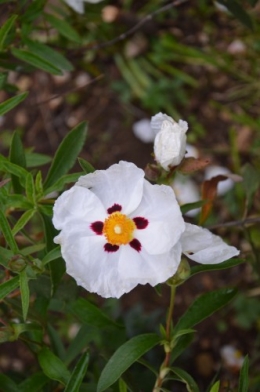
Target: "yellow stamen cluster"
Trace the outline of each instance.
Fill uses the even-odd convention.
[[[103,228],[103,233],[110,244],[115,245],[123,245],[127,244],[134,238],[133,233],[136,227],[136,226],[133,220],[129,218],[125,215],[119,212],[114,212],[105,220]]]

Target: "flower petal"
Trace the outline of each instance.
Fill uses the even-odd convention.
[[[121,161],[117,164],[114,164],[106,170],[98,170],[93,173],[88,174],[79,178],[77,185],[87,188],[91,188],[91,190],[102,202],[105,208],[107,209],[111,207],[115,204],[122,206],[122,213],[128,214],[134,210],[139,204],[141,200],[143,191],[144,172],[132,163]]]
[[[169,252],[157,255],[150,255],[143,249],[139,254],[135,250],[128,246],[123,247],[119,259],[118,270],[119,278],[124,286],[124,292],[127,292],[133,289],[137,284],[149,284],[154,286],[165,281],[174,275],[179,265],[181,257],[181,247],[179,242],[173,247],[171,248]]]
[[[181,241],[182,251],[186,256],[195,261],[202,264],[217,264],[236,256],[241,252],[238,249],[232,246],[227,245],[219,236],[213,234],[208,230],[195,225],[190,224],[186,223],[186,228],[184,232],[181,237]]]
[[[95,221],[103,221],[107,215],[103,205],[93,192],[85,188],[77,186],[73,186],[70,190],[64,192],[56,201],[53,208],[53,223],[56,229],[60,230],[64,228],[69,222],[76,219],[80,221],[83,221],[91,223]]]
[[[142,201],[138,207],[130,216],[133,220],[136,217],[142,217],[148,220],[148,226],[141,230],[137,229],[134,232],[134,237],[139,240],[141,244],[149,255],[162,254],[167,252],[176,244],[185,228],[184,221],[177,201],[176,200],[175,195],[171,187],[163,185],[153,185],[144,179],[144,188]]]

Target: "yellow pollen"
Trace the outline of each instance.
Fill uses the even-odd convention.
[[[133,220],[129,218],[125,215],[119,212],[114,212],[105,220],[103,228],[103,233],[109,243],[113,245],[118,245],[127,244],[134,238],[133,233],[136,227],[136,226]]]

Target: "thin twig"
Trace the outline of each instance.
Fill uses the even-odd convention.
[[[135,25],[127,31],[112,39],[108,41],[102,43],[98,43],[93,45],[89,45],[84,48],[86,49],[96,50],[98,49],[113,45],[118,42],[122,41],[126,39],[140,29],[144,24],[153,19],[156,15],[166,11],[174,7],[176,7],[185,3],[190,0],[176,0],[158,9],[150,14],[149,14],[142,19]]]
[[[39,105],[41,105],[49,102],[50,101],[60,97],[65,96],[70,93],[84,88],[98,81],[104,77],[103,73],[102,75],[101,73],[100,75],[86,83],[84,85],[75,87],[65,91],[66,92],[56,94],[49,98],[45,100],[40,101],[32,104],[32,106]]]
[[[214,225],[207,227],[207,228],[211,230],[224,227],[230,227],[239,226],[243,226],[247,224],[260,223],[260,217],[255,217],[257,218],[249,218],[241,220],[227,222]]]

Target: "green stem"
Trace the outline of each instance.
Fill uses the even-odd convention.
[[[171,352],[172,351],[171,346],[171,341],[172,321],[175,299],[176,286],[172,285],[171,286],[170,302],[166,323],[166,339],[168,344],[164,346],[165,350],[165,357],[163,362],[160,368],[159,374],[156,380],[155,386],[154,387],[153,392],[157,392],[160,391],[160,387],[162,386],[164,379],[168,372],[167,370],[170,362]]]

